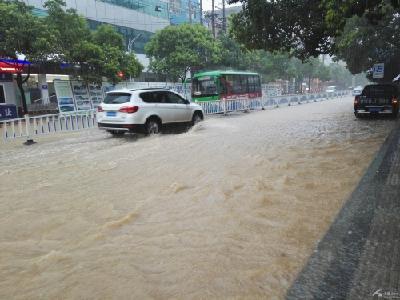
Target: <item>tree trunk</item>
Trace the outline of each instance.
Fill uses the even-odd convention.
[[[19,73],[17,75],[17,85],[21,95],[22,104],[23,108],[23,113],[24,115],[28,113],[28,111],[27,106],[25,93],[23,87],[24,79],[23,81],[22,75],[23,74]]]

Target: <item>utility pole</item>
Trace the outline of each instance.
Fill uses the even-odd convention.
[[[212,0],[212,14],[211,18],[212,16],[211,22],[212,20],[212,33],[214,38],[216,37],[215,32],[215,0]]]
[[[222,30],[225,34],[226,32],[226,15],[225,4],[225,0],[222,0]]]

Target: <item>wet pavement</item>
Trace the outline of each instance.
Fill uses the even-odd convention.
[[[23,146],[21,141],[0,144],[0,299],[205,299],[245,298],[252,299],[282,299],[306,263],[317,243],[325,234],[396,122],[390,119],[355,119],[352,110],[352,99],[349,97],[264,111],[210,117],[185,134],[168,134],[147,138],[131,136],[116,138],[96,129],[74,133],[37,138],[37,144],[30,147]]]
[[[287,294],[287,299],[400,299],[400,122],[383,145],[360,182],[357,188],[343,207],[325,236],[315,249],[314,253]]]

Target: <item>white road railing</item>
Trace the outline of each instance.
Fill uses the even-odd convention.
[[[27,115],[23,118],[13,119],[12,120],[0,121],[0,130],[1,130],[4,141],[20,138],[32,139],[36,136],[52,134],[64,132],[78,131],[95,127],[97,126],[95,111],[83,111],[65,114],[56,114],[37,116],[31,116]],[[337,92],[328,94],[324,93],[303,95],[292,95],[272,97],[266,97],[251,99],[237,99],[218,101],[197,102],[202,106],[204,113],[208,115],[226,113],[237,111],[245,111],[263,109],[270,107],[278,107],[284,105],[290,105],[306,103],[315,101],[321,101],[345,95],[347,92]]]
[[[57,114],[37,116],[31,117],[27,115],[23,118],[14,119],[0,122],[0,129],[2,132],[3,140],[9,140],[17,138],[25,138],[28,140],[36,136],[43,135],[54,134],[59,132],[78,131],[85,129],[96,127],[97,125],[94,111],[87,111],[83,112],[78,112],[66,114]]]
[[[198,102],[199,105],[201,105],[205,114],[216,114],[227,113],[235,111],[246,111],[251,110],[264,109],[270,107],[278,107],[284,105],[292,106],[291,105],[313,102],[321,101],[343,96],[348,93],[344,91],[338,91],[340,92],[328,93],[309,94],[299,95],[289,95],[270,97],[265,96],[261,98],[247,99],[232,99],[226,100],[210,101]]]

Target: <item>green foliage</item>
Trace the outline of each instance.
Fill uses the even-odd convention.
[[[115,30],[112,26],[108,25],[102,25],[97,28],[97,29],[93,34],[93,41],[98,44],[100,45],[104,45],[106,47],[114,47],[122,51],[124,50],[124,41],[122,35],[121,35],[115,31]]]
[[[357,73],[368,70],[376,63],[380,62],[385,63],[385,76],[384,80],[391,80],[400,73],[400,17],[392,7],[392,10],[387,14],[375,25],[371,24],[365,17],[361,17],[355,16],[348,21],[341,36],[336,39],[337,45],[336,53],[337,57],[346,61],[349,68],[353,73]]]
[[[126,76],[137,77],[142,71],[143,67],[139,62],[134,54],[129,54],[124,51],[124,45],[122,36],[114,30],[114,28],[109,25],[101,25],[92,34],[92,43],[99,45],[102,52],[102,64],[100,68],[93,70],[92,75],[100,74],[114,83],[123,80],[116,75],[121,71]]]
[[[218,38],[221,49],[221,60],[219,61],[219,65],[224,67],[239,70],[244,70],[248,68],[249,64],[248,50],[247,50],[233,39],[227,35],[220,35]]]
[[[35,60],[43,60],[49,52],[55,52],[55,33],[48,28],[43,20],[33,16],[31,13],[31,8],[22,2],[16,1],[6,1],[0,0],[0,57],[8,57],[15,58],[17,53],[22,53]]]
[[[58,49],[56,59],[67,62],[79,67],[79,74],[85,81],[96,82],[102,82],[102,76],[115,83],[124,79],[117,76],[118,72],[122,71],[125,76],[130,76],[135,77],[139,75],[143,68],[134,55],[128,54],[124,52],[124,43],[123,38],[112,26],[106,25],[99,26],[96,31],[91,32],[88,27],[86,20],[82,17],[78,15],[74,9],[64,9],[65,3],[61,0],[49,0],[45,3],[49,16],[44,20],[48,25],[56,33]]]
[[[262,49],[270,51],[280,51],[289,52],[293,55],[303,60],[323,54],[329,54],[345,60],[351,71],[357,73],[370,69],[375,62],[386,62],[387,70],[384,80],[390,80],[400,72],[400,62],[398,39],[400,1],[394,0],[361,1],[355,0],[325,0],[321,1],[313,0],[278,0],[274,1],[254,0],[243,0],[243,10],[232,18],[232,35],[239,41],[251,49]],[[238,2],[234,0],[230,2]]]
[[[8,1],[0,0],[0,57],[17,58],[17,54],[24,54],[28,59],[40,61],[46,61],[49,53],[55,53],[55,46],[56,39],[55,34],[46,24],[43,20],[33,16],[31,13],[31,8],[22,2],[16,1]],[[23,109],[26,113],[27,105],[23,85],[29,78],[29,69],[28,74],[24,79],[21,73],[17,74],[17,85],[21,94]]]
[[[387,9],[391,7],[396,9],[400,8],[400,0],[378,0],[370,1],[348,0],[322,0],[321,6],[325,9],[326,13],[325,21],[329,27],[336,29],[338,35],[340,35],[348,19],[354,16],[362,17],[363,16],[367,19],[370,24],[375,25],[388,14]]]
[[[65,2],[61,0],[49,0],[44,3],[48,11],[48,17],[40,18],[32,14],[32,8],[21,1],[15,0],[0,0],[0,57],[17,58],[17,54],[24,54],[27,59],[40,65],[45,73],[45,66],[51,63],[59,62],[68,63],[79,68],[79,73],[85,81],[102,82],[102,77],[106,77],[113,82],[121,81],[117,74],[120,70],[127,76],[135,76],[139,75],[143,67],[137,60],[135,56],[124,52],[123,39],[112,27],[101,26],[94,32],[90,31],[84,18],[80,16],[72,9],[65,9]],[[16,78],[18,87],[20,91],[24,111],[27,112],[27,107],[23,85],[30,77],[30,67],[25,78],[19,73]]]
[[[190,24],[185,24],[177,26],[169,26],[156,33],[145,47],[145,51],[150,58],[150,69],[157,73],[165,75],[171,79],[175,80],[179,78],[185,79],[187,71],[192,68],[202,68],[217,63],[221,58],[221,49],[219,43],[212,38],[211,34],[205,27],[198,24],[194,25]]]
[[[328,81],[331,79],[329,67],[323,65],[320,59],[312,58],[305,62],[290,56],[288,53],[282,53],[278,52],[274,53],[268,52],[264,50],[254,50],[250,51],[241,45],[232,38],[227,35],[222,35],[218,37],[222,50],[222,58],[218,64],[212,67],[215,69],[229,69],[255,71],[261,74],[264,82],[270,82],[278,79],[289,80],[294,78],[301,82],[305,78],[318,78],[323,81]]]
[[[93,32],[89,30],[86,20],[80,16],[72,9],[65,9],[65,2],[61,0],[49,0],[45,2],[45,6],[48,11],[48,17],[40,18],[32,15],[30,7],[19,1],[8,1],[0,0],[0,57],[16,57],[16,52],[25,54],[28,60],[38,63],[59,62],[68,63],[79,68],[79,75],[86,81],[100,82],[104,76],[113,82],[123,80],[116,75],[121,70],[125,75],[134,77],[139,75],[143,68],[134,55],[125,53],[123,37],[110,26],[103,25]]]
[[[61,0],[49,0],[45,2],[44,6],[48,11],[48,16],[43,20],[49,29],[55,34],[56,38],[55,46],[57,55],[53,58],[60,61],[67,61],[72,57],[72,53],[77,51],[76,47],[89,37],[91,33],[84,18],[78,15],[74,9],[70,9],[64,10],[65,2]]]
[[[336,85],[341,87],[344,88],[351,86],[352,82],[352,74],[344,67],[339,64],[335,63],[334,63],[329,66],[331,79]]]
[[[239,41],[251,49],[263,49],[269,51],[278,51],[289,52],[304,60],[311,56],[317,56],[322,53],[329,53],[332,47],[330,39],[332,29],[327,26],[324,21],[325,17],[325,12],[321,5],[321,1],[317,0],[281,0],[275,1],[251,0],[243,0],[243,8],[241,12],[233,16],[232,21],[231,34]]]

